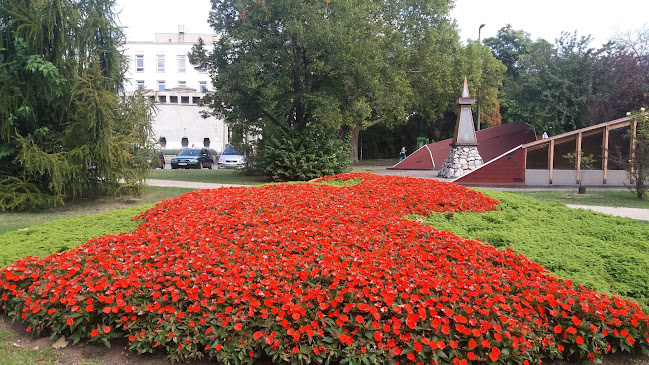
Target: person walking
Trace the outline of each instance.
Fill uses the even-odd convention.
[[[401,150],[399,156],[400,154],[399,162],[400,162],[406,158],[406,147],[404,146],[402,146]]]

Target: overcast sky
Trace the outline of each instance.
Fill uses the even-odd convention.
[[[460,0],[456,0],[452,16],[457,20],[462,40],[478,38],[478,31],[480,24],[485,24],[481,32],[482,39],[495,36],[498,30],[507,24],[511,24],[513,28],[523,30],[531,34],[533,39],[542,38],[552,42],[564,31],[572,32],[576,30],[579,35],[592,35],[595,41],[590,45],[595,47],[604,43],[617,33],[637,30],[649,24],[649,0]],[[184,25],[186,32],[201,33],[212,33],[211,29],[206,23],[211,4],[209,0],[117,0],[117,11],[121,11],[118,19],[125,28],[128,40],[152,41],[155,33],[178,32],[178,25]]]

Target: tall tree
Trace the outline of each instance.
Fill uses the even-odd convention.
[[[191,56],[192,64],[210,69],[215,90],[205,99],[212,109],[211,113],[223,118],[231,125],[242,125],[248,130],[260,130],[268,123],[281,130],[301,129],[312,123],[337,127],[346,126],[352,131],[352,146],[357,147],[357,136],[360,129],[379,122],[405,123],[414,84],[423,84],[417,91],[426,89],[422,81],[411,76],[422,69],[416,62],[427,63],[425,72],[433,77],[431,83],[445,84],[454,74],[448,61],[457,51],[459,45],[456,28],[449,17],[451,0],[363,2],[346,0],[337,2],[289,0],[268,2],[254,1],[213,0],[210,24],[221,37],[211,53],[199,42]],[[354,149],[351,156],[358,157]]]
[[[498,35],[503,38],[484,40],[493,47],[492,51],[497,56],[503,57],[509,68],[501,91],[503,120],[508,121],[522,121],[533,125],[539,134],[545,132],[552,135],[588,126],[592,123],[587,117],[587,105],[592,96],[597,77],[594,71],[601,50],[590,48],[591,37],[581,37],[576,34],[563,33],[554,45],[542,39],[535,41],[528,45],[525,32],[503,29]]]
[[[0,209],[16,209],[62,203],[66,196],[77,196],[89,193],[113,194],[125,188],[138,190],[147,172],[144,157],[138,150],[146,150],[150,145],[150,108],[141,97],[121,99],[117,93],[124,80],[125,61],[119,50],[123,42],[123,35],[114,20],[114,0],[3,0],[0,10],[0,176]]]

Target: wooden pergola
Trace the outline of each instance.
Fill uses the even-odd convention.
[[[546,138],[522,145],[528,153],[539,149],[548,148],[548,154],[549,183],[552,184],[554,168],[555,150],[555,145],[575,139],[575,153],[576,157],[575,166],[577,179],[576,183],[580,183],[582,176],[581,172],[582,140],[587,137],[601,134],[602,138],[601,149],[601,155],[603,175],[603,184],[607,183],[609,164],[609,136],[611,131],[627,127],[631,127],[632,135],[629,148],[632,157],[634,153],[634,144],[637,122],[633,121],[628,117],[625,117],[608,122]]]

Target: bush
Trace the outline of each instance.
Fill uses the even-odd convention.
[[[260,174],[271,177],[277,181],[291,181],[295,180],[304,181],[328,175],[332,175],[351,171],[349,135],[343,138],[337,137],[336,132],[333,128],[318,126],[308,126],[302,130],[292,129],[287,132],[279,129],[266,129],[263,139],[259,144],[259,149],[255,163],[255,168]]]
[[[37,185],[16,177],[9,176],[0,179],[0,211],[42,210],[53,204],[54,197],[41,192]]]

